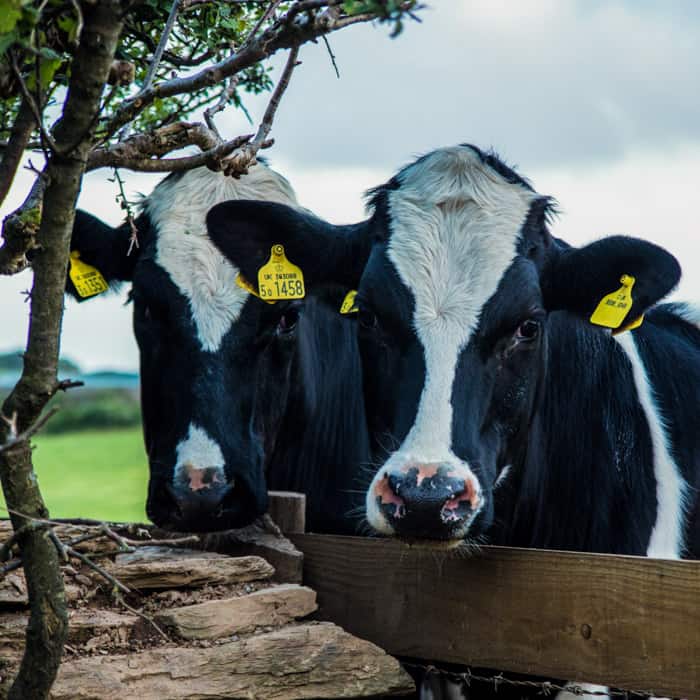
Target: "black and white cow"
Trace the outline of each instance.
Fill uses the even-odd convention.
[[[676,307],[651,307],[677,284],[681,270],[672,255],[651,243],[620,236],[608,237],[578,250],[550,236],[546,226],[552,203],[496,158],[469,145],[438,150],[416,161],[372,194],[372,217],[349,233],[301,211],[273,204],[232,201],[215,207],[208,216],[209,233],[220,249],[252,279],[272,241],[280,241],[303,268],[311,286],[331,281],[358,285],[359,332],[368,418],[377,458],[387,435],[396,442],[375,475],[366,499],[368,521],[380,534],[454,541],[486,534],[493,540],[523,545],[678,557],[694,543],[686,541],[686,513],[695,505],[700,467],[698,392],[700,385],[700,338],[697,327],[683,318]],[[603,296],[618,289],[622,274],[635,277],[627,323],[648,312],[640,329],[616,335],[587,321]]]
[[[302,267],[311,288],[331,282],[356,286],[366,409],[377,469],[366,496],[366,518],[374,530],[384,535],[456,542],[472,540],[502,544],[667,557],[700,556],[699,502],[700,472],[700,331],[685,306],[653,306],[677,284],[681,271],[675,258],[654,244],[622,236],[608,237],[578,249],[550,236],[547,226],[553,203],[490,153],[465,145],[434,151],[412,163],[371,194],[372,216],[350,234],[309,214],[276,204],[230,202],[215,207],[208,216],[209,232],[217,246],[252,280],[272,243],[282,243],[295,263]],[[620,287],[622,275],[633,277],[632,301],[621,328],[647,313],[642,326],[616,335],[588,320],[602,299]]]
[[[363,425],[356,426],[355,417],[362,414],[359,358],[352,323],[337,313],[344,291],[327,288],[303,301],[266,305],[234,284],[237,271],[206,237],[205,214],[215,203],[238,198],[259,199],[298,207],[293,189],[281,175],[259,164],[238,180],[202,168],[165,178],[144,201],[137,222],[139,246],[129,253],[130,226],[113,228],[82,211],[76,212],[72,246],[82,261],[97,268],[110,283],[131,282],[135,334],[139,348],[144,439],[150,467],[147,513],[156,524],[182,530],[218,530],[247,524],[267,509],[267,487],[309,491],[308,525],[320,531],[351,532],[355,529],[345,516],[357,502],[354,466],[368,457]],[[339,410],[338,395],[360,404],[359,411]],[[75,297],[77,292],[69,279],[66,289]]]

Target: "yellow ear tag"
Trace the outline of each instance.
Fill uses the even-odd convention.
[[[350,290],[344,298],[340,308],[340,314],[346,314],[357,313],[359,309],[355,302],[357,294],[357,290]]]
[[[102,274],[94,267],[84,262],[79,259],[80,254],[77,250],[70,253],[70,262],[69,275],[80,297],[86,298],[101,294],[109,289],[109,287]]]
[[[235,283],[240,287],[254,296],[258,298],[262,298],[260,296],[251,283],[240,273],[238,273],[235,279]],[[274,304],[276,302],[273,300],[266,300],[266,302],[270,304]]]
[[[625,332],[633,330],[637,328],[642,325],[644,318],[643,314],[632,322],[613,331],[613,335],[616,335]]]
[[[266,301],[273,301],[305,298],[305,293],[303,273],[299,267],[291,263],[285,256],[284,247],[280,244],[272,245],[270,258],[267,263],[258,270],[258,285],[260,298]]]
[[[590,318],[591,323],[609,328],[616,329],[622,324],[632,306],[633,302],[631,291],[636,279],[629,275],[623,274],[620,280],[622,286],[617,290],[605,296],[598,305]]]

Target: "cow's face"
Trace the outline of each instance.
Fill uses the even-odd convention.
[[[139,348],[144,439],[151,469],[146,511],[155,524],[173,529],[205,531],[244,526],[267,509],[262,443],[252,422],[259,368],[264,366],[267,377],[271,371],[288,372],[298,311],[291,304],[268,306],[234,284],[237,271],[215,248],[206,235],[205,214],[215,203],[237,196],[254,196],[271,196],[270,182],[279,178],[268,170],[255,168],[252,175],[237,181],[202,169],[163,181],[146,201],[143,215],[139,218],[140,247],[126,279],[132,281],[134,331]],[[103,270],[110,268],[108,262],[90,258],[88,240],[80,244],[82,258]],[[286,383],[281,375],[271,399],[284,407]],[[280,177],[277,198],[293,202],[293,195]]]
[[[336,228],[281,213],[259,226],[252,236],[265,249],[272,236],[294,251],[295,259],[307,267],[313,282],[322,283],[331,275],[356,275],[359,308],[358,329],[363,364],[366,410],[379,466],[367,491],[366,512],[370,525],[381,534],[454,541],[483,534],[492,523],[494,493],[528,447],[527,431],[536,403],[538,388],[546,379],[547,313],[563,308],[586,320],[603,296],[619,287],[622,274],[636,277],[634,303],[627,313],[630,321],[674,286],[679,276],[677,263],[668,253],[646,242],[620,237],[609,238],[580,250],[569,249],[550,236],[545,225],[549,202],[498,160],[468,145],[438,150],[414,162],[373,194],[373,216],[340,244]],[[216,243],[233,260],[250,274],[261,259],[249,237],[245,242],[223,236]]]

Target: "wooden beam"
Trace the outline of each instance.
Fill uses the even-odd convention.
[[[272,519],[284,534],[305,533],[306,498],[305,494],[295,492],[279,491],[268,491],[269,506],[268,511]]]
[[[416,549],[396,541],[316,535],[293,535],[292,540],[305,555],[304,581],[318,592],[321,616],[381,646],[391,654],[614,686],[688,698],[700,698],[700,562],[655,560],[646,558],[488,547],[472,555]]]

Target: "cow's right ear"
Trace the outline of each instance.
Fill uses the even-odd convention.
[[[277,203],[245,200],[232,200],[214,206],[207,215],[207,230],[212,241],[250,283],[257,289],[258,270],[270,259],[272,246],[282,244],[287,259],[302,270],[307,287],[335,283],[349,287],[357,286],[371,249],[371,236],[366,222],[354,225],[336,226],[316,217],[308,212]]]
[[[94,216],[81,210],[76,210],[71,241],[71,256],[78,259],[81,263],[97,270],[108,285],[115,286],[122,282],[131,280],[139,251],[135,245],[131,251],[131,227],[127,222],[115,229]],[[81,302],[90,296],[80,294],[69,274],[66,283],[66,292]]]

